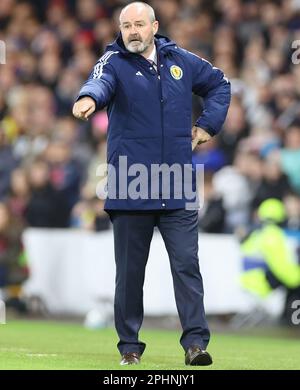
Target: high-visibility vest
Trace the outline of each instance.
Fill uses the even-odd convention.
[[[300,286],[300,267],[296,260],[296,255],[291,248],[284,232],[279,226],[273,223],[268,223],[251,233],[249,237],[242,243],[241,247],[243,258],[243,272],[241,278],[241,284],[247,290],[261,297],[266,296],[273,290],[266,277],[266,271],[269,270],[277,279],[281,283],[288,288],[295,288]]]

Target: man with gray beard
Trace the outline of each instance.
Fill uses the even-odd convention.
[[[179,47],[169,39],[157,34],[159,25],[153,9],[146,3],[134,2],[125,7],[120,14],[120,33],[115,42],[108,46],[104,54],[96,64],[89,78],[82,88],[73,109],[74,116],[87,121],[92,113],[107,106],[109,120],[108,133],[108,163],[115,168],[117,179],[124,174],[119,163],[119,157],[126,156],[129,165],[142,164],[150,173],[152,164],[178,164],[181,168],[192,163],[192,148],[207,141],[219,132],[225,119],[230,101],[230,84],[221,71],[199,57]],[[143,288],[146,266],[152,237],[155,225],[160,230],[169,256],[177,307],[183,331],[180,341],[185,353],[185,365],[209,365],[213,360],[206,350],[210,336],[203,304],[203,284],[199,268],[198,249],[198,209],[187,209],[187,203],[192,201],[183,194],[179,199],[170,181],[170,196],[166,197],[160,188],[158,196],[133,198],[120,196],[120,188],[115,188],[117,196],[113,198],[108,194],[104,207],[113,222],[116,268],[115,313],[115,323],[119,338],[118,348],[121,354],[121,365],[138,364],[146,345],[137,338],[143,319]],[[191,131],[192,103],[192,93],[202,96],[204,103],[204,109]],[[133,181],[134,177],[128,177],[128,188]],[[151,186],[151,179],[147,185]]]

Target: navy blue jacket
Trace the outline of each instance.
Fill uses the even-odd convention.
[[[145,190],[139,199],[120,199],[118,179],[125,174],[119,171],[119,156],[126,156],[128,165],[141,162],[150,170],[151,164],[181,164],[192,164],[191,134],[192,122],[192,92],[202,97],[204,104],[203,112],[195,124],[204,129],[212,136],[219,132],[225,119],[230,101],[230,84],[221,71],[199,57],[177,46],[174,42],[163,36],[155,35],[155,41],[158,57],[158,67],[157,72],[143,56],[131,53],[126,49],[120,34],[115,42],[107,46],[105,53],[96,64],[89,78],[83,86],[77,99],[86,96],[93,97],[98,110],[107,107],[109,121],[108,132],[108,163],[116,168],[117,176],[117,199],[110,199],[110,192],[105,204],[105,209],[145,210],[185,208],[187,200],[184,194],[174,193],[173,188],[174,179],[171,174],[171,191],[168,197],[160,188],[151,199],[145,199]],[[152,176],[148,174],[148,198],[151,194],[150,181]],[[127,178],[128,186],[139,174]],[[109,183],[113,176],[108,174]]]

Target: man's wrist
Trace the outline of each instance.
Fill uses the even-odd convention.
[[[196,122],[195,124],[195,128],[196,127],[203,130],[204,131],[212,137],[214,137],[216,134],[214,130],[206,126],[202,126],[201,124]]]

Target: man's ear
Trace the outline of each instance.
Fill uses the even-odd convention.
[[[153,22],[153,30],[154,36],[156,34],[159,28],[159,23],[160,22],[157,21]]]

